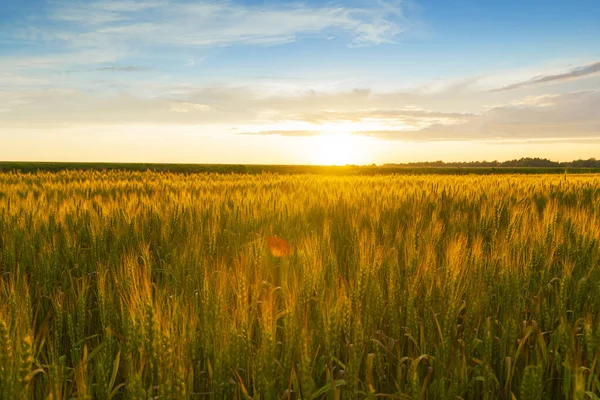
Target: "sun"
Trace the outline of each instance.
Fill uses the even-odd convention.
[[[341,133],[337,134],[325,134],[316,136],[311,139],[310,158],[312,164],[323,165],[365,164],[368,160],[367,145],[367,138],[350,134]]]

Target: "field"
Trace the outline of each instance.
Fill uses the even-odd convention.
[[[91,170],[114,171],[165,172],[191,174],[196,173],[219,173],[256,174],[274,173],[282,175],[291,174],[307,174],[349,176],[367,176],[388,174],[403,175],[429,175],[433,174],[453,175],[528,174],[600,173],[600,168],[586,167],[534,167],[528,166],[512,167],[434,166],[388,165],[378,166],[373,165],[361,166],[352,165],[340,166],[296,165],[245,165],[223,164],[186,164],[120,163],[94,163],[20,162],[0,162],[0,172],[18,171],[23,172],[50,172]]]
[[[0,399],[182,399],[497,399],[597,399],[600,392],[600,247],[600,175],[418,175],[341,176],[306,174],[193,174],[91,170],[29,173],[0,172]]]

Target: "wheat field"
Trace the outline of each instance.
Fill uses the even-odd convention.
[[[72,171],[68,172],[0,173],[0,399],[475,399],[597,399],[600,392],[598,357],[600,353],[600,178],[594,175],[470,176],[369,176],[198,174],[109,171]]]

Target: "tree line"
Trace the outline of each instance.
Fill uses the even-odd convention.
[[[574,160],[569,162],[560,162],[554,161],[544,158],[537,158],[525,157],[525,158],[503,161],[480,161],[458,162],[431,161],[421,162],[397,163],[389,163],[382,165],[385,167],[397,167],[401,166],[414,167],[561,167],[584,168],[600,168],[600,161],[595,158]]]

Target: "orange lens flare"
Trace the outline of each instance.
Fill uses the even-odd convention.
[[[284,239],[280,238],[276,236],[272,236],[268,238],[267,243],[272,255],[276,257],[282,257],[289,256],[292,252],[291,245]]]

